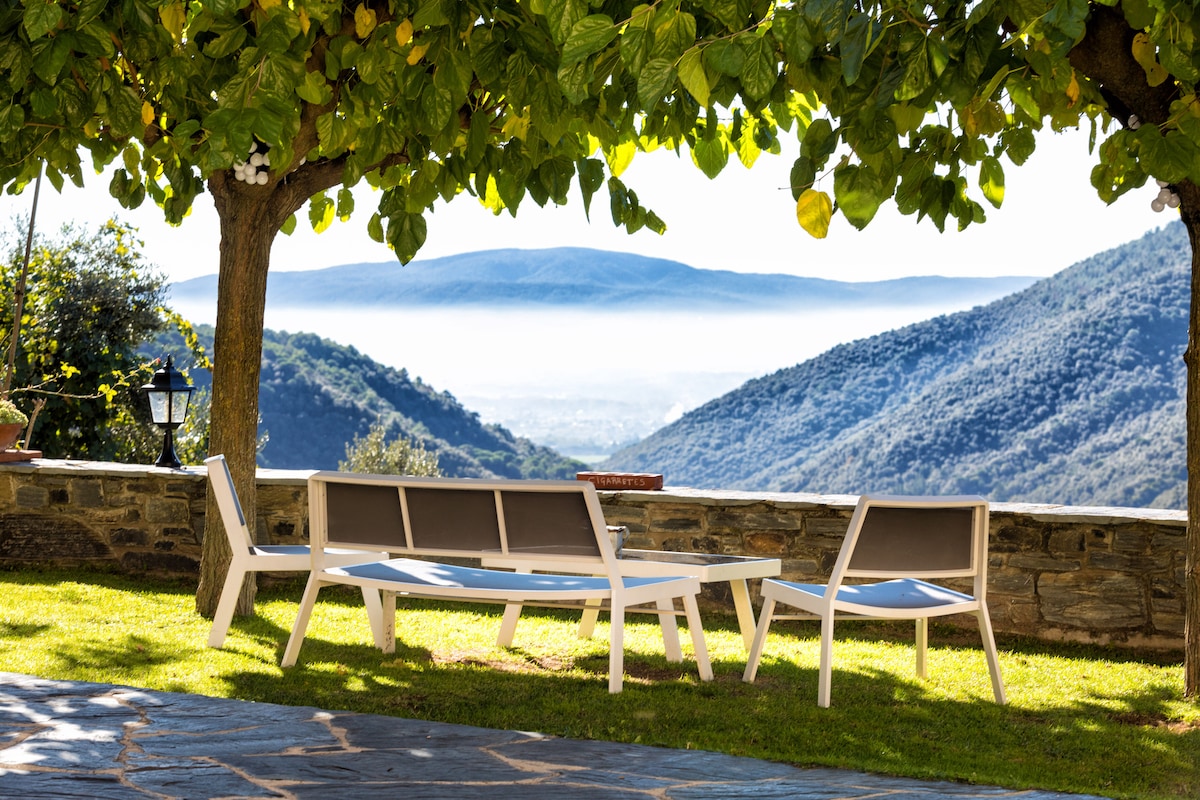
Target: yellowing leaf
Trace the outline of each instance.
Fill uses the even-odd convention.
[[[627,141],[605,150],[604,155],[612,177],[619,177],[631,163],[637,151],[637,144]]]
[[[398,46],[405,46],[412,40],[413,34],[413,27],[412,22],[408,19],[404,19],[397,25],[395,33],[395,38]]]
[[[311,26],[311,20],[306,10],[302,7],[297,10],[297,17],[303,34],[307,34]]]
[[[160,19],[164,27],[172,36],[176,42],[182,41],[183,30],[186,19],[186,12],[182,2],[177,1],[164,6],[159,9]]]
[[[416,65],[424,56],[430,45],[414,45],[410,51],[406,59],[406,63],[410,66]]]
[[[797,202],[796,213],[800,226],[813,237],[819,239],[826,238],[832,215],[832,202],[830,197],[827,193],[809,188],[804,191]]]
[[[1076,73],[1073,70],[1066,92],[1069,100],[1068,107],[1074,107],[1080,98],[1081,92]]]
[[[154,121],[155,115],[155,110],[152,104],[148,101],[143,101],[141,112],[141,120],[144,125],[149,125]]]
[[[1145,70],[1148,85],[1154,87],[1163,83],[1168,78],[1168,72],[1158,63],[1155,46],[1146,34],[1139,32],[1134,37],[1132,47],[1132,53],[1136,61]]]
[[[376,27],[377,23],[377,16],[375,11],[361,3],[356,9],[354,14],[356,35],[360,39],[366,39]]]
[[[524,141],[527,137],[530,121],[528,117],[513,115],[506,120],[502,128],[503,133],[510,138],[516,138]]]
[[[258,6],[265,11],[279,6],[282,4],[282,0],[258,0]]]

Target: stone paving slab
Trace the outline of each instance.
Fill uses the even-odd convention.
[[[142,690],[111,685],[47,680],[0,672],[0,798],[52,800],[202,799],[359,800],[397,797],[407,800],[470,800],[492,798],[599,800],[843,800],[936,798],[940,800],[1087,800],[1086,796],[900,779],[843,770],[809,769],[715,753],[560,738],[531,732],[501,731],[434,722]]]

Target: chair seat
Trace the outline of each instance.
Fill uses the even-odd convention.
[[[975,599],[969,595],[917,579],[897,579],[883,582],[857,585],[843,585],[839,587],[836,597],[837,604],[868,606],[877,611],[884,608],[897,609],[908,609],[975,604]],[[805,584],[771,580],[771,582],[810,596],[819,601],[823,599],[827,587],[823,584]]]

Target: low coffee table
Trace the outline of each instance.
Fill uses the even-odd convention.
[[[694,576],[704,583],[725,581],[729,583],[745,648],[749,652],[754,637],[756,622],[747,584],[747,579],[779,576],[781,572],[781,559],[728,555],[630,549],[618,550],[618,561],[623,575],[634,577]],[[579,563],[568,558],[558,561],[544,559],[526,560],[511,556],[484,559],[483,566],[506,568],[521,572],[541,571],[570,573],[578,570]],[[679,647],[674,615],[661,615],[668,657]],[[586,608],[581,622],[580,637],[590,638],[599,613],[598,609]],[[513,616],[510,623],[515,625],[517,618]],[[514,612],[519,615],[520,606]]]

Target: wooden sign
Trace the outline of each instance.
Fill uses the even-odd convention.
[[[576,474],[578,480],[583,480],[593,483],[598,489],[613,490],[633,490],[654,491],[663,489],[663,474],[606,472],[580,472]]]

